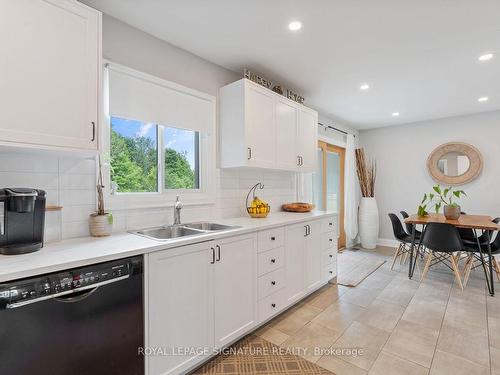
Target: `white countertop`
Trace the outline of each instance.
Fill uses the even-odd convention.
[[[115,234],[111,236],[102,238],[87,237],[62,241],[56,243],[48,244],[38,252],[20,255],[0,255],[0,282],[18,279],[87,265],[117,259],[123,258],[190,244],[237,235],[284,225],[292,224],[327,216],[336,215],[330,212],[320,211],[314,211],[309,213],[292,213],[280,212],[271,214],[267,218],[255,219],[248,217],[235,218],[213,221],[222,224],[234,225],[241,227],[232,230],[208,233],[192,237],[187,237],[164,241],[158,241],[132,234],[126,233]]]

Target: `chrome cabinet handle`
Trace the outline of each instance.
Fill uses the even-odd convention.
[[[271,281],[272,286],[273,285],[276,285],[276,281]]]
[[[249,147],[246,149],[248,150],[248,154],[247,158],[249,161],[252,157],[252,149],[253,148]]]
[[[92,121],[91,123],[92,125],[92,136],[91,141],[93,142],[95,141],[96,131],[96,127],[95,122]]]
[[[304,225],[305,231],[304,237],[307,237],[308,235],[308,230],[307,225]]]
[[[333,255],[331,254],[328,256],[331,258],[333,258]]]
[[[276,239],[273,235],[271,238],[272,241],[275,241]]]
[[[216,245],[217,251],[217,257],[216,261],[220,261],[221,259],[221,247],[218,245]]]
[[[277,306],[275,305],[277,304],[273,303],[271,304],[272,308],[275,308]]]
[[[212,246],[211,251],[212,249],[212,262],[211,260],[210,264],[214,264],[215,262],[215,250]]]
[[[272,264],[276,263],[276,259],[274,258],[273,257],[270,261],[272,262],[270,263],[274,263]]]

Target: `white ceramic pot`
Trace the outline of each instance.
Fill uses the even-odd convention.
[[[362,197],[359,208],[359,231],[361,243],[361,246],[366,249],[374,249],[376,248],[379,232],[379,216],[377,203],[375,198],[371,197]]]
[[[107,213],[103,215],[91,214],[89,218],[89,224],[90,234],[95,237],[102,237],[111,235],[112,231],[113,217],[111,213]]]

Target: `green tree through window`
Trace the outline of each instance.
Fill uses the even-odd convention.
[[[111,121],[111,180],[117,187],[117,191],[121,193],[130,192],[158,192],[158,165],[157,161],[158,149],[158,125],[113,117]],[[172,128],[165,128],[164,134],[165,140],[165,159],[163,164],[165,172],[165,178],[164,185],[166,189],[189,189],[198,188],[197,145],[198,135],[194,132]]]

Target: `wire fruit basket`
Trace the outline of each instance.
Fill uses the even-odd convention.
[[[257,197],[255,193],[257,188],[262,190],[265,186],[259,182],[251,188],[247,196],[246,201],[246,205],[247,213],[253,218],[266,218],[270,211],[270,205],[264,202]],[[252,199],[251,203],[249,203],[250,195],[252,195]]]

